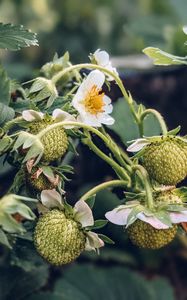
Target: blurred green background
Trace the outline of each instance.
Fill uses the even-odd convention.
[[[126,56],[134,54],[139,55],[144,47],[154,46],[177,55],[186,55],[186,50],[184,44],[186,37],[181,30],[183,25],[187,24],[187,0],[63,0],[59,1],[45,0],[0,0],[0,21],[6,23],[22,24],[26,27],[38,33],[40,47],[27,48],[17,52],[10,52],[2,51],[0,56],[11,77],[20,80],[29,79],[36,75],[43,64],[51,60],[56,51],[60,56],[68,49],[72,62],[83,62],[87,60],[88,54],[99,48],[107,50],[115,60],[117,68],[123,66],[121,70],[128,88],[132,93],[136,100],[141,100],[144,104],[159,109],[164,115],[172,128],[182,123],[185,133],[187,128],[186,111],[186,87],[187,72],[178,67],[168,71],[167,68],[139,72],[131,70],[130,64],[127,72],[123,63]],[[63,268],[54,268],[47,265],[38,257],[31,243],[20,240],[11,256],[3,253],[0,257],[1,270],[0,275],[0,297],[4,300],[17,300],[21,299],[40,300],[46,299],[53,300],[96,300],[100,298],[104,300],[174,300],[183,300],[187,299],[186,283],[187,279],[187,242],[184,236],[162,250],[154,251],[147,251],[138,249],[129,242],[121,227],[110,224],[103,231],[115,240],[116,244],[103,249],[100,256],[93,254],[83,254],[76,264]],[[113,172],[102,161],[98,159],[85,147],[81,146],[79,150],[79,158],[73,161],[76,173],[71,183],[67,187],[68,197],[74,199],[95,184],[113,177]],[[116,190],[112,193],[108,191],[100,193],[97,197],[94,213],[97,218],[102,218],[105,212],[119,204],[123,195],[121,190]],[[118,112],[115,108],[122,125],[125,118],[122,113],[121,103],[117,102]],[[117,100],[119,91],[113,89],[113,98]],[[8,260],[11,265],[5,265]],[[17,285],[17,278],[21,279]]]
[[[6,60],[13,62],[24,62],[25,66],[28,65],[28,61],[36,66],[40,66],[47,61],[51,59],[56,51],[60,55],[66,51],[70,51],[71,57],[74,62],[79,62],[85,60],[88,54],[99,48],[107,50],[113,56],[123,56],[127,54],[131,54],[140,53],[143,48],[150,45],[159,47],[163,47],[166,51],[170,51],[176,54],[181,55],[185,53],[185,49],[183,45],[185,37],[181,30],[182,25],[187,24],[186,5],[186,0],[90,0],[85,1],[79,0],[64,0],[60,1],[50,0],[32,0],[28,1],[20,0],[0,0],[0,21],[10,23],[23,24],[28,28],[37,32],[40,44],[39,48],[33,47],[7,57]]]

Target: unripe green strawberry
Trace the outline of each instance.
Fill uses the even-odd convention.
[[[156,249],[158,249],[170,243],[174,238],[177,232],[177,225],[174,224],[171,228],[167,229],[157,229],[153,227],[149,224],[138,219],[133,224],[128,227],[127,232],[129,237],[133,244],[134,244],[141,248]]]
[[[38,178],[36,178],[32,175],[37,171],[37,168],[35,167],[33,167],[31,173],[27,173],[29,172],[25,171],[26,184],[33,190],[37,192],[44,190],[48,189],[47,190],[55,188],[54,184],[51,183],[46,176],[42,173],[40,174]]]
[[[150,176],[158,182],[165,185],[175,185],[181,181],[186,177],[187,173],[187,143],[176,137],[172,137],[166,136],[168,137],[162,137],[146,146],[145,151],[143,155],[143,165],[147,170]]]
[[[167,206],[167,204],[171,205],[171,204],[175,205],[179,205],[183,203],[183,202],[180,196],[171,191],[165,191],[163,192],[157,193],[157,195],[155,195],[154,199],[155,201],[158,206],[161,205],[166,204]]]
[[[60,158],[64,155],[67,150],[68,146],[68,140],[67,135],[63,128],[61,128],[57,127],[48,131],[41,139],[41,141],[44,146],[44,152],[42,158],[43,161],[50,162]],[[50,119],[50,117],[42,119],[44,120],[33,122],[30,127],[30,131],[32,134],[36,134],[47,127],[47,126],[52,124],[54,123],[53,119]]]
[[[35,229],[34,236],[34,240],[35,246],[40,255],[50,263],[54,265],[61,265],[69,263],[76,259],[81,253],[85,249],[86,236],[81,228],[81,225],[77,222],[65,216],[64,212],[57,209],[53,209],[39,218],[38,222]]]

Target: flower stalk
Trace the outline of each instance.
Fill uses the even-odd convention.
[[[121,180],[110,180],[112,181],[108,181],[100,184],[96,186],[84,194],[80,199],[80,200],[85,201],[86,201],[92,196],[96,194],[102,190],[110,187],[127,187],[128,184],[127,181]]]

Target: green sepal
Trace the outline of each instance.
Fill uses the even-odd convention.
[[[105,243],[110,244],[115,244],[115,242],[107,236],[103,234],[98,234],[99,238],[101,238]]]
[[[12,143],[12,139],[8,136],[4,136],[0,141],[0,155],[1,155],[7,151],[10,147]]]
[[[132,209],[129,215],[128,216],[127,221],[126,228],[132,224],[137,220],[137,216],[140,212],[144,212],[144,207],[142,205],[138,205],[133,208]]]
[[[162,223],[170,227],[172,227],[172,223],[168,212],[166,211],[158,211],[160,212],[156,212],[155,211],[154,216],[159,219]]]
[[[180,124],[179,126],[172,130],[168,131],[167,135],[171,135],[175,136],[176,135],[180,132],[181,128]]]
[[[95,202],[96,194],[93,195],[86,199],[86,202],[91,209],[94,207]]]
[[[93,226],[89,226],[89,230],[94,230],[102,228],[108,223],[108,220],[97,220],[95,221]]]
[[[68,204],[66,200],[65,199],[63,205],[64,203],[64,208],[66,216],[71,217],[73,217],[75,212],[74,208],[69,204]]]
[[[54,179],[55,178],[54,173],[51,167],[49,166],[40,166],[43,171],[43,174],[46,176]]]
[[[9,242],[6,234],[5,233],[1,228],[0,231],[0,243],[5,246],[9,248],[10,249],[12,249],[12,247]]]

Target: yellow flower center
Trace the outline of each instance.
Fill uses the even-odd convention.
[[[95,84],[88,92],[85,98],[82,102],[82,103],[85,107],[85,110],[90,113],[96,115],[96,114],[104,111],[103,108],[103,107],[105,104],[103,100],[104,94],[105,93],[101,93],[101,89],[97,88],[97,87]]]

